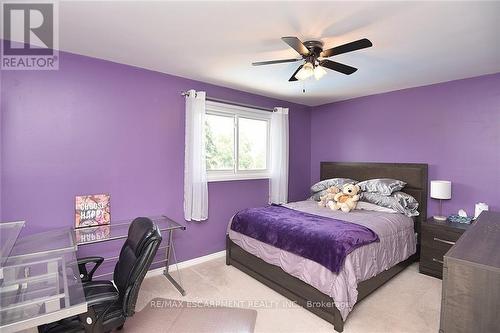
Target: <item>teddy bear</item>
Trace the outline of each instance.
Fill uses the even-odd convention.
[[[334,197],[334,201],[330,201],[327,205],[333,210],[337,210],[340,209],[344,212],[349,212],[355,208],[359,199],[358,193],[360,192],[360,186],[352,184],[347,184],[343,186],[343,187],[341,192],[337,193]]]
[[[320,200],[318,203],[318,205],[322,207],[326,207],[328,203],[329,202],[334,201],[334,198],[336,194],[340,192],[339,188],[335,186],[332,186],[326,189],[326,193],[324,195],[320,196]]]

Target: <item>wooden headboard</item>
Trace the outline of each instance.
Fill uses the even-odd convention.
[[[332,178],[349,178],[360,181],[375,178],[389,178],[401,180],[408,183],[402,191],[411,195],[418,201],[419,205],[418,211],[421,214],[415,218],[415,230],[418,234],[418,244],[420,244],[420,224],[427,219],[428,169],[428,164],[400,163],[340,162],[321,162],[320,167],[320,176],[321,180]]]

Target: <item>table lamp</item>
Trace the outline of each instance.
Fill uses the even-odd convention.
[[[451,199],[451,182],[442,180],[432,180],[430,186],[430,197],[435,199],[439,199],[439,216],[433,216],[434,219],[440,221],[444,221],[448,218],[442,214],[442,200]]]

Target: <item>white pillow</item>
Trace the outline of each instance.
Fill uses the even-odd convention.
[[[390,208],[383,207],[378,205],[367,202],[362,201],[358,201],[355,209],[360,210],[365,210],[381,212],[392,213],[398,213],[397,211]]]

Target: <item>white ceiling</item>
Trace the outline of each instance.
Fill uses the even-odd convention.
[[[492,73],[500,72],[500,2],[306,2],[187,2],[147,2],[143,1],[97,2],[67,2],[60,3],[60,48],[66,51],[114,61],[309,105],[315,105],[388,91]],[[288,79],[299,63],[279,64],[252,68],[251,62],[296,57],[296,53],[279,39],[283,36],[296,36],[303,40],[320,39],[328,48],[365,37],[373,41],[374,47],[330,58],[360,69],[350,76],[330,71],[320,82],[310,78],[305,84],[306,93],[302,93],[303,82],[289,83]]]

